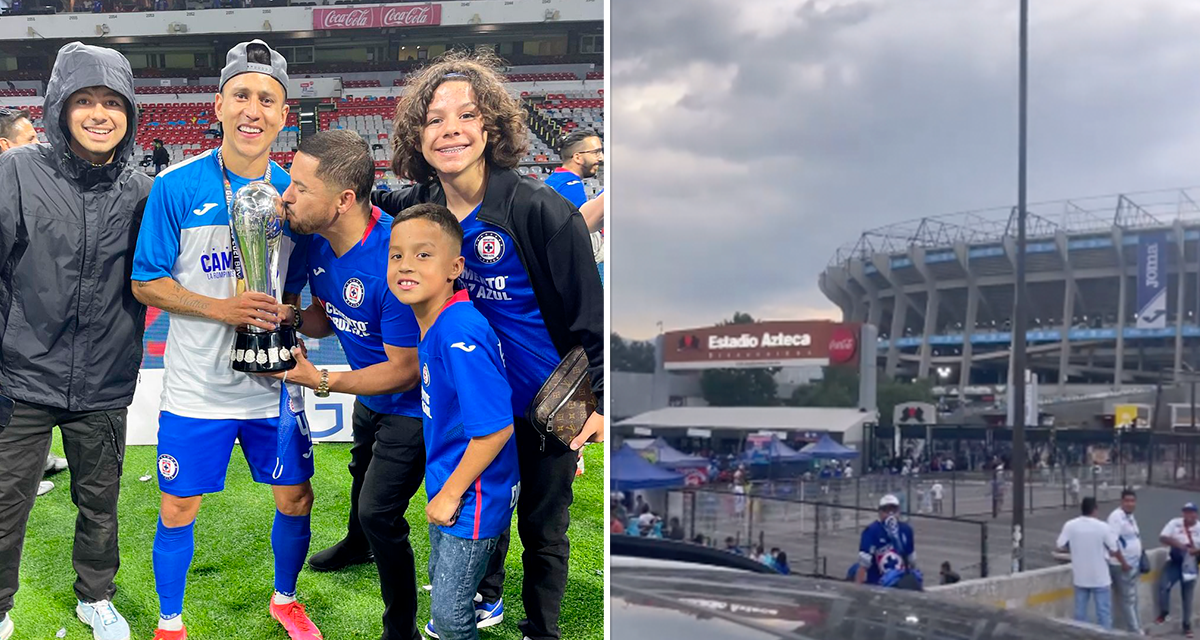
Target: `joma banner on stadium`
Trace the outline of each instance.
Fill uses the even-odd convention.
[[[318,8],[312,11],[314,29],[350,29],[434,26],[441,24],[441,4],[425,4],[415,5],[398,5],[350,8],[336,8],[332,9]]]
[[[1167,315],[1167,295],[1166,262],[1167,236],[1166,232],[1140,233],[1138,247],[1138,275],[1136,328],[1141,329],[1162,329],[1166,327]]]

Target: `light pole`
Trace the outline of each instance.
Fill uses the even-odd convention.
[[[1027,301],[1026,290],[1026,154],[1027,98],[1028,0],[1020,0],[1019,26],[1018,172],[1017,234],[1016,249],[1016,288],[1012,345],[1013,375],[1012,399],[1014,420],[1012,468],[1013,472],[1013,515],[1012,520],[1013,568],[1016,573],[1024,570],[1024,539],[1025,481],[1027,457],[1025,444],[1026,394],[1025,380],[1026,364]]]

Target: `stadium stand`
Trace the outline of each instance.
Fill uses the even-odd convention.
[[[527,69],[513,67],[507,75],[513,93],[520,96],[530,115],[529,151],[518,170],[523,174],[544,180],[561,162],[557,147],[559,138],[576,129],[585,128],[604,135],[603,89],[590,89],[580,76],[594,82],[603,79],[603,71],[555,70],[553,66],[542,65]],[[218,85],[200,69],[193,77],[183,78],[144,69],[150,73],[138,75],[170,77],[171,85],[145,84],[135,87],[142,118],[135,143],[143,155],[135,161],[147,174],[153,171],[150,155],[155,140],[162,140],[174,164],[218,146],[220,138],[212,101]],[[390,170],[392,121],[397,99],[392,88],[404,85],[404,70],[414,68],[412,64],[392,63],[377,71],[363,71],[359,65],[353,73],[340,74],[348,97],[325,101],[317,116],[317,130],[340,128],[359,132],[371,146],[376,166],[376,182],[394,189],[404,185]],[[297,100],[290,100],[293,109],[279,137],[271,148],[271,158],[286,168],[292,163],[300,138]],[[0,90],[0,97],[38,97],[43,91],[25,87]],[[578,82],[580,89],[544,91],[538,83]],[[584,181],[590,199],[600,191],[600,180],[589,178]],[[41,107],[32,107],[35,127],[42,135]],[[322,77],[330,74],[315,73],[303,77]],[[379,89],[380,95],[370,95],[372,89]]]

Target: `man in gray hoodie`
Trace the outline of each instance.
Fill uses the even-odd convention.
[[[127,408],[132,400],[141,360],[145,307],[133,297],[129,281],[140,218],[152,180],[129,165],[137,123],[133,76],[128,61],[117,51],[70,42],[59,51],[48,86],[43,117],[50,144],[30,144],[0,154],[0,393],[15,401],[11,421],[0,430],[0,640],[9,640],[15,627],[8,615],[18,584],[18,569],[27,522],[56,424],[60,427],[71,474],[71,497],[78,509],[73,554],[78,618],[92,628],[96,640],[128,640],[130,627],[110,602],[119,563],[116,510],[125,443]]]

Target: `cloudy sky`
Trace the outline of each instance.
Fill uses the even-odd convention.
[[[1017,0],[750,0],[612,0],[608,177],[613,193],[610,276],[614,330],[630,338],[650,338],[661,320],[667,330],[711,325],[739,310],[767,320],[841,316],[817,287],[817,277],[838,246],[856,240],[862,230],[919,217],[1016,204]],[[1200,185],[1200,3],[1193,0],[1031,0],[1029,194],[1030,202]]]

